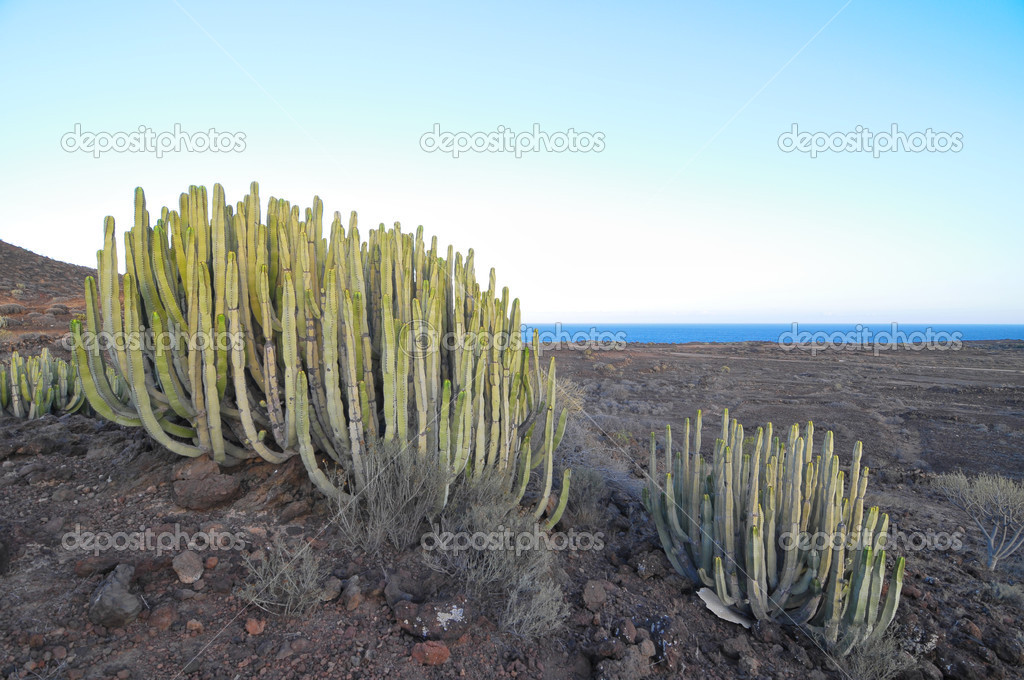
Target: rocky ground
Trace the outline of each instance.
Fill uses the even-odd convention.
[[[969,343],[956,352],[834,352],[812,356],[766,344],[629,346],[618,351],[555,349],[559,375],[582,408],[571,424],[560,454],[572,465],[596,469],[604,481],[589,485],[590,502],[568,514],[603,538],[603,549],[558,553],[556,574],[570,611],[564,628],[530,642],[496,629],[501,599],[467,598],[459,584],[426,567],[420,546],[373,555],[345,548],[332,510],[311,487],[300,463],[245,465],[225,470],[206,460],[182,461],[135,431],[75,414],[32,421],[0,420],[0,678],[592,678],[681,677],[736,678],[852,678],[857,670],[847,660],[836,664],[800,629],[768,624],[748,630],[717,618],[669,566],[638,496],[647,471],[647,435],[704,408],[707,440],[724,406],[749,427],[770,420],[779,426],[812,419],[818,431],[833,430],[843,459],[861,439],[872,474],[868,500],[888,511],[896,528],[907,537],[892,552],[908,557],[905,595],[893,627],[906,656],[916,661],[902,678],[1024,678],[1024,591],[1017,587],[1024,571],[1019,555],[993,574],[984,569],[984,550],[972,523],[928,488],[932,474],[956,468],[1021,477],[1024,436],[1024,342]],[[0,308],[12,320],[0,354],[48,346],[58,352],[67,320],[82,310],[81,283],[86,271],[0,244]],[[242,600],[238,589],[253,578],[248,564],[268,559],[276,535],[294,547],[308,544],[320,565],[312,612],[299,616],[272,615]],[[147,532],[166,536],[220,533],[228,545],[89,551],[80,546],[85,532]],[[962,536],[960,549],[920,546],[913,538],[942,533]]]

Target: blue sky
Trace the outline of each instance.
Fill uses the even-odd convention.
[[[191,185],[221,182],[234,202],[258,179],[262,198],[281,196],[306,207],[319,194],[328,214],[358,210],[363,228],[396,221],[477,253],[478,272],[494,266],[533,322],[781,322],[1024,323],[1024,219],[1021,208],[1024,102],[1024,3],[905,2],[665,3],[371,4],[204,3],[173,0],[147,3],[0,3],[0,133],[4,150],[0,173],[0,199],[7,208],[0,239],[55,258],[93,266],[106,214],[122,229],[131,224],[133,187],[144,187],[152,214]],[[464,153],[458,157],[422,151],[419,139],[436,125],[449,132],[529,131],[602,133],[601,152]],[[887,131],[960,133],[959,152],[825,153],[782,152],[778,140],[795,122],[805,132]],[[60,140],[77,125],[90,132],[172,131],[245,133],[242,152],[104,153],[66,152]]]

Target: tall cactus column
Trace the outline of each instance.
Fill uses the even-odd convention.
[[[520,309],[506,288],[499,291],[493,269],[485,288],[476,280],[472,250],[464,257],[449,247],[444,258],[434,237],[427,246],[421,226],[413,234],[381,225],[361,241],[355,212],[345,225],[337,212],[323,239],[323,204],[317,197],[305,212],[280,198],[270,198],[263,213],[255,182],[245,198],[232,206],[220,185],[188,188],[175,209],[163,208],[152,227],[142,190],[136,189],[134,224],[124,236],[126,272],[120,276],[114,219],[105,220],[103,247],[97,254],[98,276],[86,279],[86,320],[72,324],[82,397],[102,416],[126,426],[142,427],[166,448],[186,456],[208,455],[226,466],[257,457],[276,464],[299,454],[317,488],[332,497],[358,493],[366,487],[366,456],[378,455],[382,444],[437,461],[454,484],[466,476],[506,474],[512,503],[537,467],[543,466],[542,488],[549,494],[553,486],[553,456],[565,427],[565,412],[556,410],[553,363],[546,384],[541,383],[536,340],[532,349],[519,337]],[[559,500],[544,526],[554,527],[565,507],[570,473],[564,473]],[[0,373],[0,387],[11,381]],[[534,509],[540,520],[545,504]]]

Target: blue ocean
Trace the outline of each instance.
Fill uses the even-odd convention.
[[[785,323],[775,324],[648,324],[626,323],[568,324],[551,323],[547,324],[524,324],[524,339],[529,340],[536,328],[542,342],[592,342],[661,343],[717,342],[726,343],[755,341],[788,344],[857,344],[866,345],[892,343],[905,344],[933,343],[938,344],[984,340],[1024,339],[1024,325],[988,324],[926,324],[858,323],[804,324]]]

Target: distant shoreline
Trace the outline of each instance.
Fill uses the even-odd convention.
[[[811,345],[826,346],[850,345],[879,346],[913,345],[919,348],[954,349],[965,342],[980,341],[1024,340],[1024,324],[902,324],[891,322],[883,324],[855,323],[807,324],[794,323],[778,324],[675,324],[581,323],[523,324],[523,338],[529,342],[535,329],[543,343],[603,344],[660,344],[762,342],[778,344],[792,348]]]

